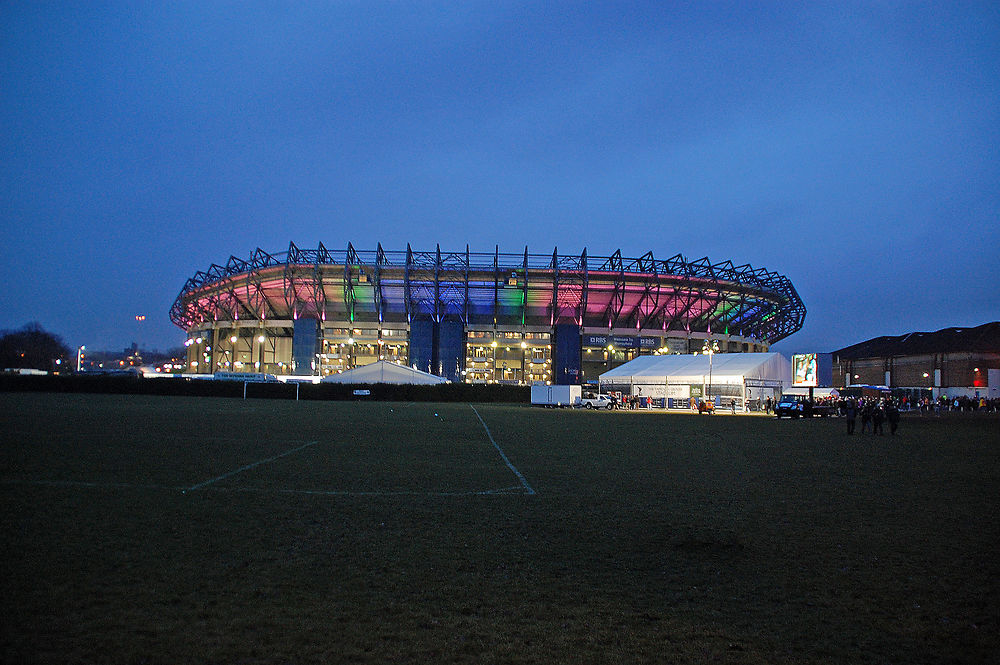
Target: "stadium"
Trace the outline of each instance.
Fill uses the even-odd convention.
[[[300,249],[292,242],[286,252],[269,253],[257,248],[246,260],[235,257],[189,277],[170,310],[171,320],[187,332],[187,370],[196,373],[227,371],[322,377],[382,360],[403,364],[459,382],[526,384],[540,382],[566,384],[596,382],[598,375],[640,355],[688,353],[701,350],[706,340],[717,341],[723,352],[760,352],[802,328],[806,310],[789,279],[777,273],[731,262],[713,263],[706,257],[691,262],[680,255],[656,260],[651,251],[638,258],[624,258],[618,250],[610,256],[566,255],[555,249],[551,254],[493,253],[426,251],[384,251],[380,243],[375,251],[358,251],[349,243],[346,250]]]

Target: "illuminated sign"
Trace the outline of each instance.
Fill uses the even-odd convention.
[[[655,349],[659,347],[660,339],[655,337],[619,336],[621,335],[583,335],[582,346],[587,347],[592,347],[605,348],[610,345],[617,349],[634,349],[638,348],[647,349]]]
[[[817,354],[814,353],[810,354],[794,354],[792,357],[792,373],[793,377],[792,386],[814,387],[818,385]]]

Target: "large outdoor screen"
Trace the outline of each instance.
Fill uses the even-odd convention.
[[[792,357],[793,386],[814,387],[818,385],[817,362],[817,354],[814,353],[810,354],[794,354]]]

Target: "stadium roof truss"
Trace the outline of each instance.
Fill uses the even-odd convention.
[[[285,320],[303,318],[357,322],[409,322],[416,318],[462,321],[466,326],[511,326],[572,324],[594,328],[718,333],[738,335],[773,343],[801,329],[807,311],[790,281],[782,275],[745,264],[737,266],[730,261],[712,263],[706,256],[691,262],[679,254],[660,261],[650,251],[638,258],[624,258],[619,250],[608,257],[590,257],[585,248],[580,255],[529,254],[527,246],[522,254],[491,253],[443,252],[438,244],[434,251],[384,251],[380,243],[374,252],[358,252],[350,243],[345,251],[330,251],[322,243],[315,249],[300,249],[292,242],[286,252],[271,254],[256,248],[247,260],[231,257],[224,266],[215,264],[188,279],[170,310],[171,321],[185,329],[222,320]]]

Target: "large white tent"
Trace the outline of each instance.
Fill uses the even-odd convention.
[[[446,379],[411,367],[399,365],[388,361],[379,361],[337,374],[329,375],[321,380],[326,383],[363,384],[404,384],[427,385],[446,383]]]
[[[600,375],[598,386],[653,398],[668,398],[680,402],[695,397],[709,396],[725,400],[736,399],[741,409],[745,400],[758,400],[768,396],[775,397],[792,384],[791,363],[779,353],[717,353],[713,355],[662,355],[642,356]]]

